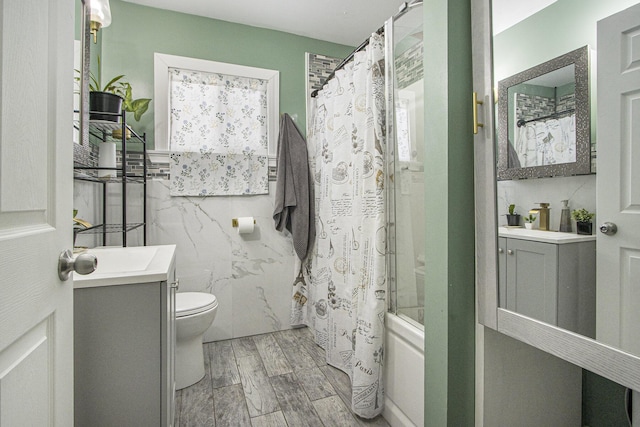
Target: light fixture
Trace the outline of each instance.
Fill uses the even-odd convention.
[[[94,43],[97,43],[97,34],[99,29],[107,27],[111,24],[111,14],[109,0],[90,0],[88,1],[90,17],[90,31],[94,39]]]

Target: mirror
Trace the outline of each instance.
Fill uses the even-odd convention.
[[[591,172],[590,125],[588,47],[584,46],[502,80],[498,84],[498,139],[499,143],[498,178],[502,180],[587,174]]]
[[[597,342],[635,356],[640,356],[639,340],[623,329],[636,322],[640,301],[637,291],[638,276],[631,272],[637,267],[637,256],[626,256],[626,252],[637,254],[637,247],[612,249],[609,243],[622,234],[619,223],[617,236],[608,236],[598,232],[598,226],[612,218],[605,210],[604,206],[631,207],[635,202],[633,176],[635,159],[628,153],[629,162],[619,161],[613,175],[605,166],[605,158],[624,150],[624,133],[616,138],[602,133],[603,124],[597,121],[610,109],[597,109],[604,92],[618,90],[611,80],[598,75],[606,67],[602,60],[595,69],[596,53],[622,52],[624,47],[603,44],[597,33],[598,22],[631,6],[638,1],[613,0],[604,4],[590,1],[579,4],[572,0],[557,0],[544,8],[523,16],[521,11],[504,30],[493,35],[493,84],[499,88],[497,131],[498,147],[496,176],[497,248],[498,255],[497,330],[507,330],[517,323],[521,329],[517,334],[529,334],[534,327],[544,331],[547,341],[551,335],[562,341],[576,336],[562,332],[571,331],[591,340],[575,340],[581,344]],[[524,133],[534,117],[523,114],[527,101],[518,106],[519,94],[525,94],[535,86],[534,91],[564,90],[564,73],[575,77],[575,107],[576,157],[554,157],[555,162],[547,162],[543,153],[524,144],[518,145],[519,132]],[[576,222],[571,219],[569,232],[559,232],[562,214],[563,200],[568,200],[569,211],[583,208],[594,213],[592,234],[577,234]],[[522,216],[517,226],[508,226],[506,218],[509,204]],[[510,2],[494,2],[493,14],[496,18],[512,9]],[[599,276],[614,258],[618,259],[618,276]],[[607,178],[629,184],[616,190],[603,182]],[[590,157],[598,145],[598,175]],[[525,229],[524,216],[536,217],[531,230]],[[606,198],[613,193],[626,195],[621,202]],[[606,61],[616,65],[618,72],[627,59]],[[637,380],[615,378],[620,383]],[[524,119],[524,131],[517,123]],[[595,83],[597,78],[598,96],[596,100]],[[596,141],[596,127],[600,136]]]

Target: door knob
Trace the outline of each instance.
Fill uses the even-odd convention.
[[[97,267],[97,259],[95,255],[87,254],[78,255],[74,260],[71,250],[66,250],[61,253],[59,258],[58,273],[60,280],[64,281],[68,280],[70,273],[73,271],[83,275],[89,274],[95,271]]]
[[[510,255],[513,255],[514,254],[513,250],[509,249],[508,251],[507,249],[507,253]]]
[[[609,222],[604,222],[606,223],[602,224],[599,228],[602,233],[606,235],[612,235],[616,234],[617,230],[617,225],[613,223]]]

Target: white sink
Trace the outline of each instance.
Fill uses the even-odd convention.
[[[97,268],[93,273],[86,275],[73,274],[75,288],[145,283],[169,280],[168,276],[174,263],[175,257],[175,245],[162,245],[160,246],[125,247],[100,247],[87,250],[83,253],[96,255],[98,261]]]
[[[110,247],[91,249],[85,253],[94,254],[98,259],[98,263],[95,274],[134,272],[142,271],[147,269],[151,261],[157,252],[157,247],[150,246],[148,247],[129,247],[125,248],[119,247]]]

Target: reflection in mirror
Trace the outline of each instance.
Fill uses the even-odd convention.
[[[611,131],[603,135],[604,123],[594,121],[606,112],[622,126],[620,113],[611,113],[620,105],[602,105],[605,92],[621,97],[612,77],[602,78],[605,65],[623,63],[610,60],[596,67],[589,67],[589,45],[594,49],[590,54],[593,61],[604,52],[623,52],[622,36],[612,37],[603,45],[597,33],[598,22],[635,4],[638,0],[583,1],[557,0],[530,16],[518,16],[518,20],[493,37],[495,84],[499,86],[498,125],[499,149],[496,190],[497,208],[499,275],[498,299],[500,307],[588,337],[635,355],[640,355],[639,350],[623,341],[624,331],[613,334],[606,332],[603,325],[637,325],[638,298],[623,290],[632,288],[631,269],[635,261],[624,260],[625,253],[620,249],[608,250],[608,245],[616,239],[628,238],[631,229],[640,228],[637,221],[623,233],[618,222],[618,234],[609,237],[597,231],[597,226],[614,218],[603,208],[608,205],[621,209],[626,205],[619,201],[606,202],[611,192],[632,199],[634,159],[620,147],[625,138],[610,138]],[[578,234],[575,219],[560,230],[561,220],[573,211],[583,209],[596,214],[592,224],[594,234]],[[569,118],[575,113],[576,162],[572,163],[571,149],[565,150],[568,139],[560,138],[548,126],[555,123],[563,130],[563,118]],[[564,73],[575,76],[575,112],[566,112],[572,108],[563,104],[563,97],[572,90]],[[542,135],[561,141],[547,158],[543,140],[538,144],[538,128],[543,128]],[[615,263],[621,277],[603,276],[604,266]],[[521,217],[515,226],[508,225],[509,205]],[[543,95],[555,104],[553,109],[533,98]],[[613,184],[627,180],[626,191],[612,191]],[[589,88],[598,78],[598,95],[589,96]],[[593,148],[600,144],[597,177]],[[581,113],[593,121],[590,132],[588,122],[581,122]],[[628,92],[640,90],[640,80],[634,80],[635,86]],[[530,142],[535,129],[536,144]],[[580,133],[586,130],[585,140],[581,140]],[[581,155],[590,160],[581,164]],[[531,221],[525,229],[525,217]],[[596,141],[595,128],[601,138]],[[544,116],[564,113],[550,118]],[[494,9],[494,16],[502,14]]]
[[[508,118],[509,150],[515,152],[516,156],[508,158],[509,168],[541,166],[556,164],[571,163],[576,162],[575,115],[575,80],[574,76],[575,64],[567,66],[523,83],[508,87]]]
[[[586,46],[499,81],[499,103],[498,124],[499,146],[498,179],[509,179],[579,175],[591,173],[591,158],[589,92],[588,48]]]

